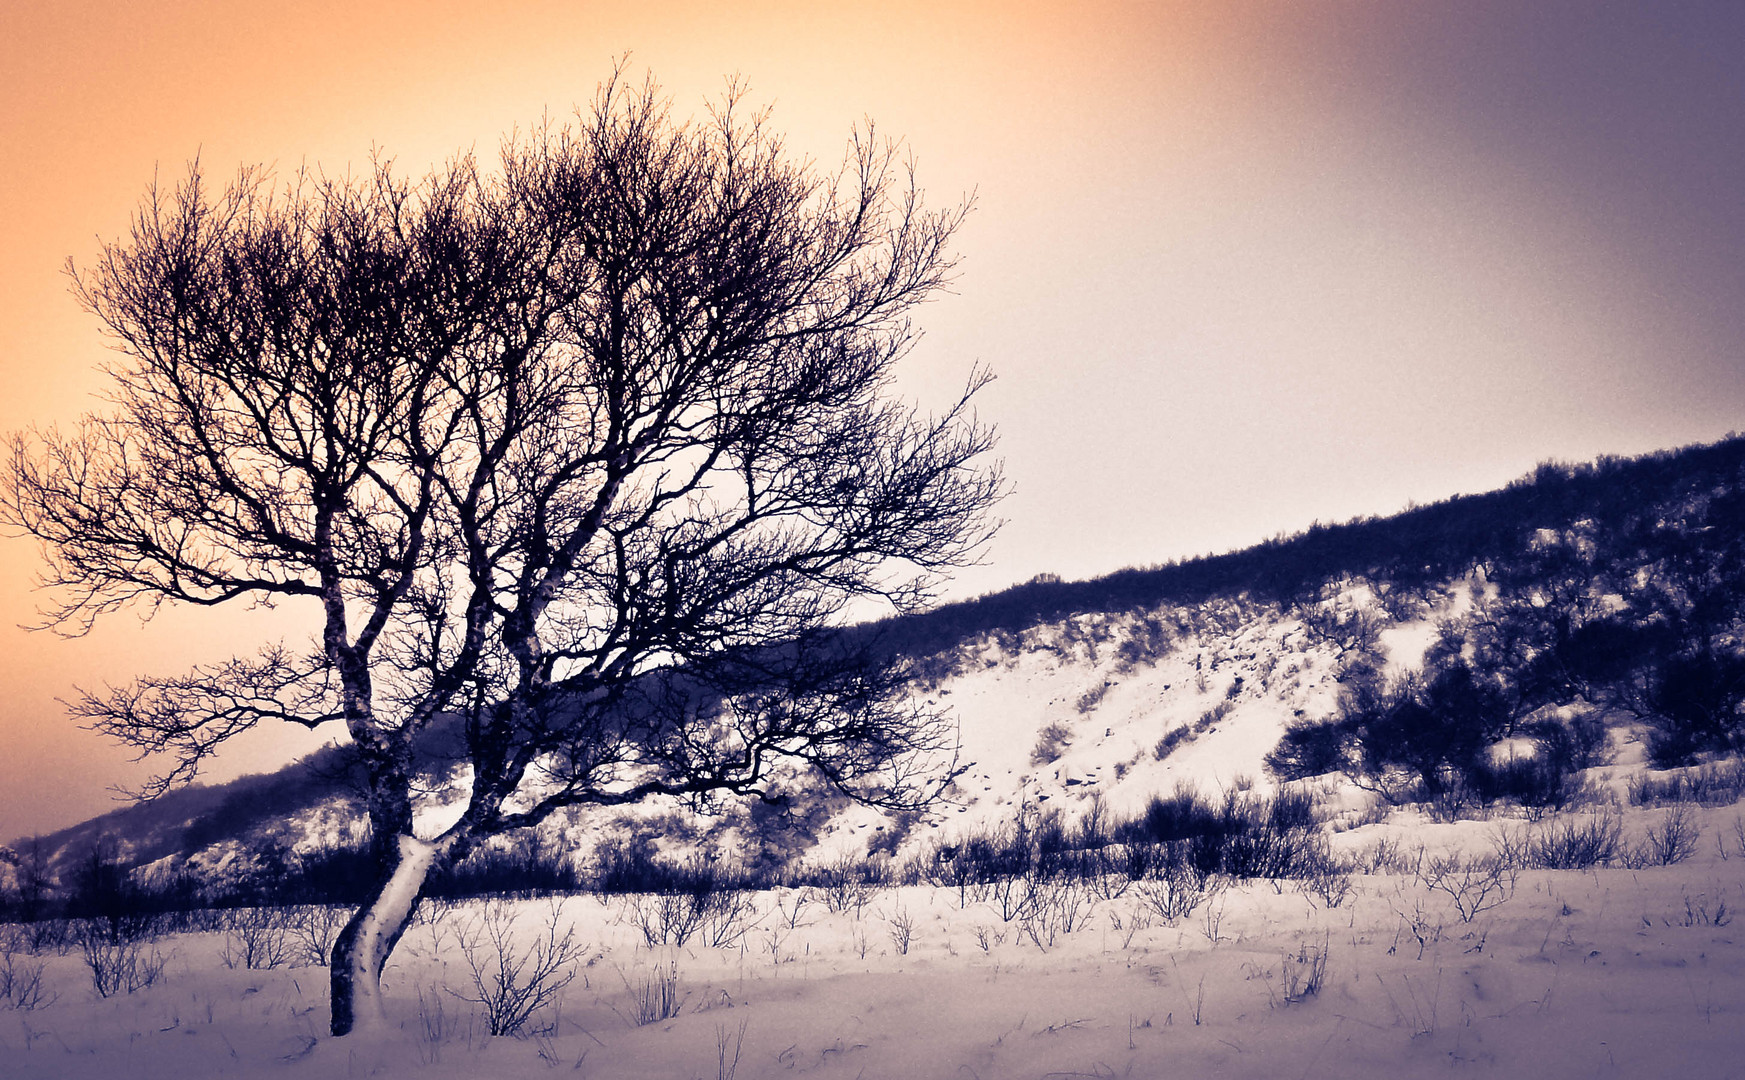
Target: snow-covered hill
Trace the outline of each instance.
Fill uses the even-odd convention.
[[[1377,687],[1421,664],[1432,645],[1461,663],[1525,666],[1556,660],[1561,688],[1532,714],[1567,718],[1582,709],[1583,680],[1620,677],[1570,667],[1607,661],[1603,647],[1667,650],[1700,629],[1699,649],[1741,651],[1739,598],[1745,595],[1745,438],[1718,445],[1589,466],[1549,466],[1508,489],[1414,509],[1393,518],[1319,527],[1239,552],[1073,584],[1048,578],[881,628],[891,648],[912,660],[916,698],[948,709],[959,725],[962,772],[945,798],[924,815],[886,816],[820,790],[802,794],[785,808],[729,805],[706,817],[666,803],[612,811],[578,810],[542,825],[538,846],[582,866],[608,842],[680,858],[696,852],[766,868],[883,852],[900,858],[1030,813],[1136,815],[1152,799],[1186,784],[1207,793],[1273,786],[1263,761],[1291,722],[1327,720],[1352,687]],[[19,863],[66,882],[73,863],[97,846],[149,879],[168,881],[185,871],[219,882],[259,875],[358,845],[364,826],[340,751],[330,750],[279,774],[173,794],[21,846],[12,862],[0,861],[0,884],[16,884]],[[1640,678],[1634,716],[1609,708],[1617,787],[1642,766],[1640,718],[1655,688]],[[467,774],[439,766],[435,755],[417,821],[432,831],[459,812]],[[1325,813],[1359,814],[1375,797],[1331,778],[1320,783]]]

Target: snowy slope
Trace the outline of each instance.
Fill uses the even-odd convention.
[[[1087,615],[1034,628],[1020,636],[977,639],[961,647],[956,672],[919,692],[928,700],[950,708],[958,721],[966,771],[945,803],[911,834],[910,845],[1011,820],[1023,806],[1058,808],[1071,818],[1099,795],[1106,810],[1121,816],[1138,812],[1149,798],[1186,782],[1209,792],[1265,779],[1263,760],[1293,715],[1324,715],[1337,699],[1337,668],[1332,647],[1311,642],[1300,621],[1275,608],[1220,601],[1193,608],[1115,615]],[[854,850],[849,837],[878,828],[877,814],[847,809],[826,833],[825,850]],[[1160,758],[1158,743],[1173,732],[1179,740]]]

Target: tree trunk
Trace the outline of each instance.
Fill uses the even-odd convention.
[[[379,980],[385,961],[410,922],[419,893],[436,858],[446,849],[448,843],[424,841],[402,833],[398,839],[398,852],[371,895],[342,930],[335,943],[330,966],[331,1002],[331,1035],[343,1037],[359,1026],[366,1030],[383,1027],[386,1021]]]

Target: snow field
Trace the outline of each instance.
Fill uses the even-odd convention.
[[[1745,1064],[1745,956],[1732,914],[1745,907],[1745,848],[1734,807],[1694,811],[1703,832],[1696,856],[1669,867],[1525,872],[1463,920],[1462,897],[1410,873],[1358,874],[1337,907],[1291,882],[1235,882],[1172,924],[1158,917],[1138,888],[1081,895],[1073,929],[1028,933],[991,898],[962,904],[956,890],[923,886],[884,889],[831,912],[818,892],[759,892],[724,947],[647,945],[631,897],[464,903],[421,920],[398,945],[384,976],[390,1029],[373,1037],[327,1038],[326,969],[226,967],[222,932],[173,936],[156,945],[169,960],[162,981],[138,992],[97,999],[79,953],[13,954],[17,963],[40,961],[53,1002],[33,1010],[0,1009],[0,1076],[23,1078],[282,1076],[536,1077],[557,1073],[599,1078],[914,1077],[1417,1077],[1471,1070],[1481,1075],[1553,1077],[1738,1076]],[[491,910],[516,917],[506,953],[512,961],[573,927],[576,978],[516,1036],[492,1037],[459,941],[481,944]],[[1431,842],[1430,853],[1484,850],[1485,822],[1415,827],[1404,821],[1353,829],[1337,838],[1354,851],[1387,835]],[[1626,837],[1635,837],[1667,811],[1628,811]]]

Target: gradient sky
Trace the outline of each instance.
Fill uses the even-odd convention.
[[[132,4],[43,0],[0,7],[0,432],[75,419],[103,388],[104,341],[70,296],[61,268],[122,233],[154,174],[172,183],[196,156],[216,179],[246,162],[345,171],[378,147],[415,173],[464,149],[490,157],[503,133],[586,101],[618,55],[657,75],[683,117],[740,74],[797,151],[829,164],[861,117],[908,141],[935,202],[977,192],[955,293],[931,306],[903,391],[940,401],[979,360],[999,375],[981,399],[1016,487],[986,566],[960,576],[949,595],[975,595],[1048,570],[1073,578],[1248,544],[1281,532],[1500,485],[1545,460],[1628,454],[1722,437],[1745,422],[1745,7],[1733,2],[1469,2],[893,3],[743,3],[157,2]],[[0,839],[63,826],[112,806],[106,787],[138,778],[124,751],[74,727],[55,701],[78,685],[179,670],[265,635],[299,634],[298,612],[164,612],[148,624],[124,614],[78,642],[12,628],[32,619],[33,543],[0,539]],[[239,749],[217,776],[266,767],[313,743],[274,731]]]

